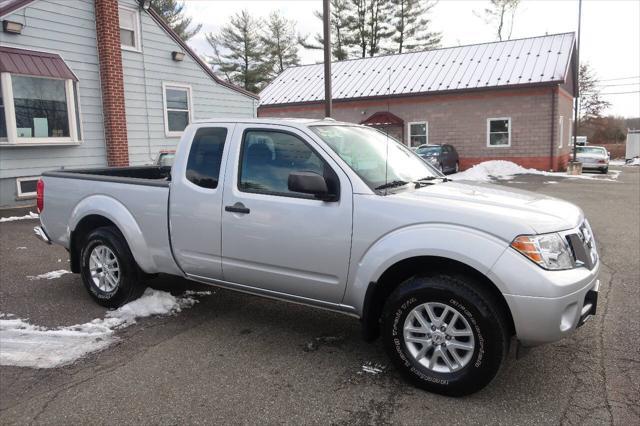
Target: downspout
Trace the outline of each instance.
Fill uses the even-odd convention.
[[[550,155],[549,157],[550,161],[550,165],[549,170],[553,171],[554,160],[555,142],[555,126],[556,106],[557,96],[556,98],[557,87],[552,87],[551,92],[552,107],[551,108],[551,123],[550,130],[551,128],[550,143]]]

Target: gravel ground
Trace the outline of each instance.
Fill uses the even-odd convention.
[[[221,290],[201,298],[199,304],[174,316],[147,318],[118,333],[119,343],[65,367],[45,370],[0,366],[0,424],[133,424],[189,424],[212,423],[254,424],[328,424],[559,424],[640,424],[640,168],[625,167],[617,181],[573,180],[524,175],[498,184],[549,194],[577,203],[585,210],[594,230],[603,262],[598,315],[566,340],[532,350],[524,359],[516,360],[512,354],[497,379],[482,392],[459,400],[425,393],[406,384],[389,364],[379,342],[369,344],[361,341],[358,321],[343,315]],[[59,247],[47,247],[32,237],[33,220],[0,223],[0,312],[10,313],[36,324],[50,327],[72,325],[104,317],[105,310],[91,301],[76,274],[68,274],[53,280],[30,280],[25,277],[68,268],[66,252]],[[186,288],[201,290],[204,286],[176,278],[161,277],[149,284],[180,295]],[[0,210],[0,217],[15,214]]]

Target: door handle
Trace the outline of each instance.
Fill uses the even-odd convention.
[[[234,205],[230,206],[225,206],[225,211],[229,212],[245,214],[249,214],[250,213],[250,209],[246,207],[240,202],[236,202]]]

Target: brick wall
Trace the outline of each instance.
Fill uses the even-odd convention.
[[[463,169],[490,159],[501,159],[515,162],[525,167],[532,167],[544,170],[565,168],[568,160],[567,140],[569,133],[571,104],[570,95],[561,92],[555,87],[510,90],[497,90],[444,95],[435,95],[387,99],[334,102],[334,119],[359,123],[377,111],[389,111],[405,121],[404,140],[408,140],[408,122],[428,121],[429,144],[447,143],[456,147],[460,156],[460,165]],[[261,106],[258,110],[258,117],[296,117],[323,118],[323,104],[283,107]],[[487,147],[487,118],[511,117],[511,147]],[[559,115],[563,115],[563,148],[559,147]],[[555,120],[554,129],[551,121]],[[552,108],[555,100],[556,106]]]
[[[129,164],[129,160],[126,121],[125,114],[124,85],[121,52],[118,9],[118,0],[95,0],[95,10],[97,41],[103,106],[104,126],[108,166],[125,166]]]

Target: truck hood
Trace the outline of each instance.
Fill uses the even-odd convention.
[[[433,209],[435,205],[442,206],[447,210],[447,221],[456,222],[484,230],[511,239],[514,233],[549,233],[574,228],[580,224],[584,217],[580,208],[569,202],[528,191],[506,188],[496,185],[459,181],[453,182],[449,181],[426,186],[414,191],[402,192],[391,196],[401,198],[417,207],[422,206]]]

